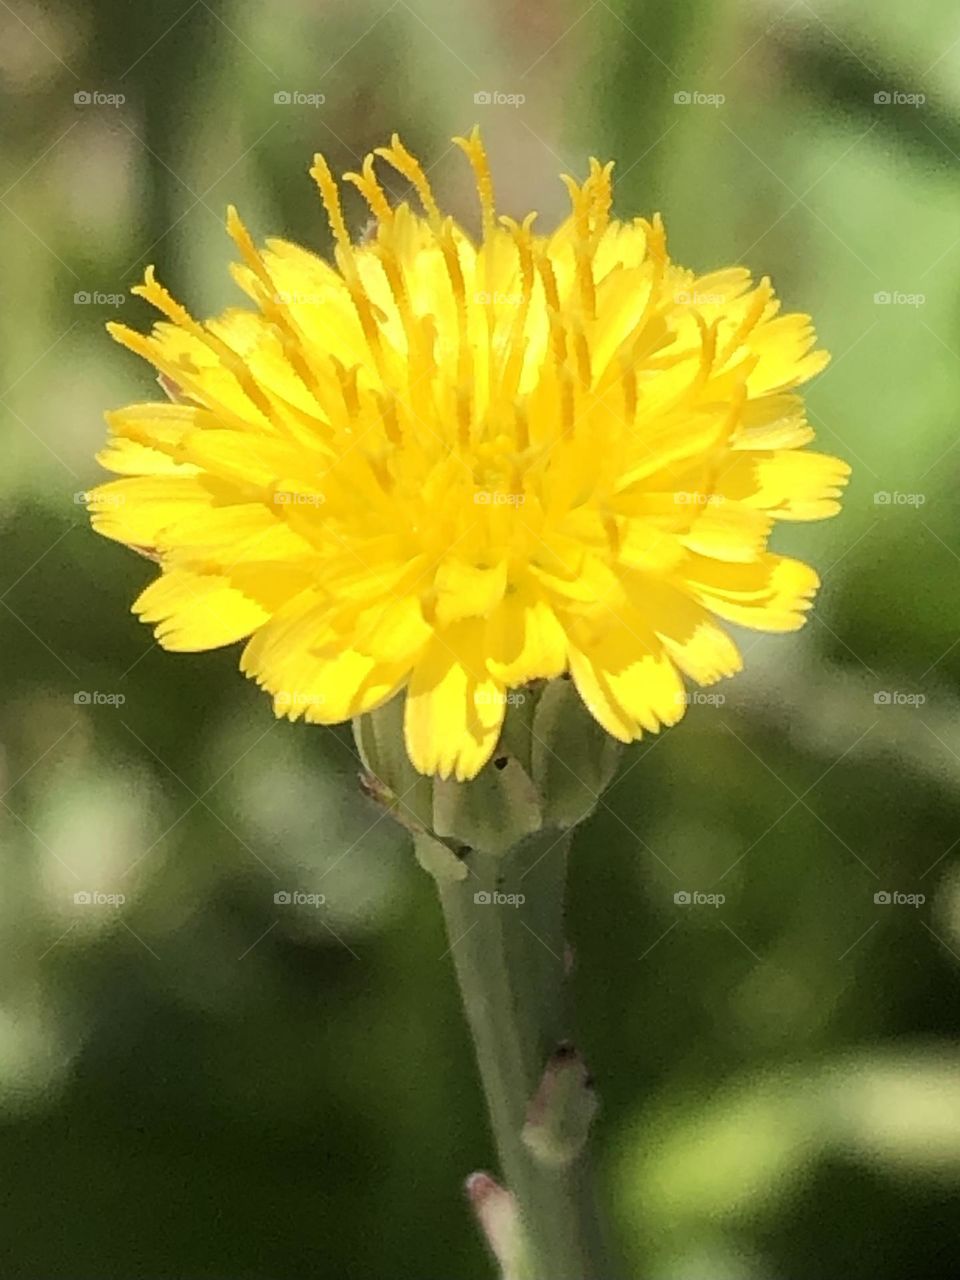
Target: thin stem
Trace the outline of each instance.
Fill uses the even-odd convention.
[[[558,1167],[538,1161],[522,1139],[522,1131],[549,1057],[568,1036],[563,927],[563,904],[568,837],[552,833],[531,838],[502,858],[473,851],[465,859],[471,875],[460,881],[438,881],[451,951],[474,1044],[503,1175],[518,1204],[529,1251],[531,1280],[608,1280],[609,1274],[600,1263],[597,1225],[582,1158]]]

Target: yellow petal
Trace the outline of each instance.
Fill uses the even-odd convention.
[[[602,638],[583,651],[571,649],[571,669],[576,685],[588,708],[602,726],[622,741],[633,741],[644,729],[654,733],[663,725],[672,725],[682,717],[686,707],[684,686],[675,666],[642,617],[632,612]]]
[[[491,756],[498,740],[506,705],[504,686],[483,670],[483,623],[465,622],[436,637],[427,648],[411,675],[407,696],[404,726],[407,749],[414,766],[422,773],[465,781],[475,776]]]
[[[706,497],[704,503],[694,503],[695,517],[687,533],[678,540],[685,546],[698,554],[720,560],[735,562],[752,562],[764,551],[774,520],[765,513],[725,498],[723,494],[712,493],[708,495],[690,494],[691,498]]]
[[[177,385],[192,399],[231,425],[242,430],[259,428],[273,435],[270,420],[242,389],[235,375],[225,368],[221,360],[206,344],[193,334],[166,323],[157,324],[149,338],[121,324],[111,323],[106,327],[115,340],[150,362]]]
[[[179,457],[239,486],[246,492],[271,491],[288,475],[294,476],[317,465],[326,469],[321,455],[315,461],[289,443],[272,436],[223,429],[213,431],[197,430],[184,434],[178,450]]]
[[[185,570],[174,570],[163,574],[146,588],[131,608],[145,623],[155,623],[155,637],[164,648],[175,651],[196,652],[230,644],[245,637],[269,619],[270,608],[232,585],[225,577],[195,573]]]
[[[264,626],[248,644],[241,658],[241,669],[274,696],[275,714],[295,720],[302,717],[313,723],[334,724],[371,710],[389,699],[400,688],[409,671],[409,662],[390,662],[355,650],[345,638],[337,649],[321,650],[316,643],[326,630],[330,604],[307,592]]]
[[[217,496],[216,488],[204,477],[193,475],[150,475],[122,479],[99,486],[87,494],[87,503],[94,528],[107,537],[141,549],[155,549],[164,530],[196,515],[211,512]]]
[[[850,473],[849,465],[833,456],[805,450],[781,450],[771,451],[744,451],[735,453],[723,464],[717,483],[717,492],[748,506],[766,511],[780,519],[798,521],[816,520],[834,515],[839,509],[839,500]]]
[[[433,630],[424,617],[421,601],[415,594],[384,602],[379,601],[358,617],[352,643],[361,651],[384,660],[409,664],[415,661],[433,634]]]
[[[710,685],[723,677],[733,675],[742,668],[742,659],[736,644],[705,608],[679,587],[647,575],[638,576],[631,594],[638,608],[642,607],[652,629],[662,642],[667,653],[683,673],[702,685]]]
[[[824,351],[810,351],[817,340],[809,315],[789,314],[777,317],[758,327],[750,336],[748,343],[750,351],[760,358],[748,379],[748,392],[752,396],[789,389],[811,378],[829,363],[829,354]]]
[[[203,562],[204,567],[216,565],[218,570],[230,574],[236,565],[269,562],[306,567],[304,562],[315,557],[313,545],[264,504],[255,503],[235,503],[190,515],[181,522],[162,530],[158,536],[157,545],[166,563],[188,565]]]
[[[111,458],[128,459],[138,445],[142,447],[144,459],[150,459],[150,465],[141,468],[143,474],[150,474],[159,469],[158,455],[168,459],[168,466],[177,470],[185,469],[188,465],[180,462],[177,457],[179,446],[186,432],[202,426],[217,426],[217,420],[206,411],[190,405],[158,403],[133,404],[105,415],[111,434],[107,449]]]
[[[487,633],[488,656],[487,667],[494,677],[508,687],[515,687],[537,678],[552,678],[561,674],[567,667],[567,636],[556,612],[536,586],[531,583],[508,594],[492,618]]]
[[[149,475],[196,475],[199,469],[189,464],[178,462],[168,454],[134,440],[114,436],[96,456],[97,461],[106,469],[120,475],[136,476]]]
[[[774,394],[748,400],[742,408],[739,425],[730,441],[730,447],[734,449],[790,449],[802,447],[813,439],[814,433],[806,421],[803,399],[798,395]]]
[[[507,563],[502,560],[491,566],[469,564],[453,556],[447,556],[438,568],[434,583],[437,594],[435,609],[438,624],[443,627],[470,617],[483,617],[491,613],[503,598],[507,580]]]
[[[684,568],[683,577],[692,594],[714,613],[727,620],[751,628],[775,632],[786,632],[800,629],[819,586],[819,576],[811,567],[797,560],[768,553],[754,564],[724,564],[694,556]]]

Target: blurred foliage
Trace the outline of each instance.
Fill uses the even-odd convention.
[[[835,359],[809,396],[822,443],[856,466],[843,519],[780,537],[822,567],[820,610],[802,636],[745,639],[749,671],[665,736],[640,743],[576,847],[569,927],[577,950],[582,1040],[604,1097],[596,1162],[632,1278],[736,1280],[953,1275],[960,1238],[953,1207],[960,1181],[960,890],[956,853],[960,796],[957,460],[960,104],[956,10],[944,0],[896,3],[621,0],[524,6],[516,0],[254,4],[244,0],[163,6],[16,0],[0,8],[2,506],[0,766],[0,1093],[3,1277],[482,1277],[489,1272],[461,1198],[462,1177],[494,1160],[432,891],[401,836],[359,796],[349,735],[275,723],[265,700],[236,674],[234,653],[162,656],[128,607],[153,568],[90,534],[75,496],[94,480],[103,408],[157,394],[150,372],[103,337],[105,318],[148,319],[129,289],[147,262],[200,315],[233,301],[222,212],[234,200],[256,230],[329,245],[306,167],[319,148],[342,170],[396,129],[424,155],[448,205],[471,220],[470,183],[447,139],[481,120],[505,212],[562,215],[558,168],[583,173],[587,154],[616,157],[618,212],[664,212],[676,257],[702,270],[739,261],[773,277],[791,308],[811,311]],[[521,108],[474,105],[477,90],[525,94]],[[321,108],[274,103],[281,90],[325,94]],[[675,904],[679,891],[724,894],[721,906]],[[681,91],[725,95],[719,108],[675,103]],[[125,95],[122,106],[75,103],[76,92]],[[74,302],[75,293],[125,294],[118,306]],[[875,903],[876,892],[924,895],[923,904]],[[920,305],[877,304],[876,293],[923,295]],[[124,903],[74,904],[76,892],[124,896]],[[877,93],[926,95],[920,106],[874,100]],[[324,896],[324,905],[274,901],[294,892]],[[80,691],[109,694],[114,702],[76,702]]]

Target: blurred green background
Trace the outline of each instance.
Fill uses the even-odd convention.
[[[491,1273],[461,1196],[463,1176],[494,1161],[433,891],[399,834],[359,795],[349,734],[274,722],[267,700],[236,673],[236,652],[165,656],[128,609],[153,567],[90,533],[75,495],[96,481],[103,409],[158,395],[150,370],[105,338],[105,319],[147,324],[147,308],[129,293],[147,263],[199,315],[233,301],[223,208],[234,200],[258,235],[282,233],[324,250],[329,240],[306,166],[319,148],[340,171],[399,129],[454,212],[473,218],[469,175],[449,136],[483,125],[503,211],[557,220],[566,201],[557,170],[583,174],[589,154],[617,159],[616,212],[665,214],[675,258],[702,270],[740,262],[773,277],[789,308],[811,312],[835,361],[809,393],[820,442],[856,468],[842,519],[784,532],[778,548],[803,551],[825,577],[819,608],[802,636],[746,638],[748,671],[668,733],[635,746],[603,808],[576,839],[570,927],[579,955],[580,1037],[604,1098],[595,1163],[630,1275],[655,1280],[800,1280],[958,1275],[960,1171],[960,503],[956,502],[960,387],[960,18],[949,0],[743,4],[737,0],[421,0],[59,4],[14,0],[0,4],[0,261],[2,265],[0,685],[0,1274],[7,1278],[479,1278]],[[324,893],[326,907],[275,905],[275,892]],[[675,903],[679,891],[724,894],[722,906]],[[519,107],[473,100],[494,92],[525,97]],[[77,906],[79,892],[126,899]],[[275,100],[322,93],[321,106]]]

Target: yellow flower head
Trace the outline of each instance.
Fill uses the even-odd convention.
[[[569,673],[589,711],[613,736],[626,742],[679,720],[686,706],[683,675],[705,686],[740,669],[740,653],[716,618],[768,632],[800,627],[819,581],[811,567],[766,550],[773,522],[832,516],[849,468],[840,460],[803,448],[813,438],[795,388],[826,365],[806,315],[781,315],[769,283],[738,267],[699,277],[669,261],[662,222],[611,219],[611,168],[593,161],[582,185],[566,177],[573,213],[549,236],[497,214],[487,159],[477,132],[458,142],[473,168],[483,220],[479,243],[440,210],[422,169],[397,138],[376,153],[415,190],[420,210],[388,203],[369,155],[360,174],[345,174],[373,210],[374,228],[358,243],[348,233],[336,181],[319,155],[312,168],[336,242],[335,265],[280,239],[259,250],[232,208],[227,223],[242,259],[233,276],[254,304],[200,324],[148,272],[138,292],[165,315],[149,337],[113,324],[112,336],[156,366],[176,403],[141,403],[107,415],[112,434],[101,463],[124,477],[94,490],[90,502],[96,529],[157,559],[162,571],[133,605],[169,650],[199,651],[246,639],[241,668],[273,695],[276,714],[330,725],[369,711],[406,689],[405,736],[410,757],[422,773],[469,779],[495,750],[511,688]]]

